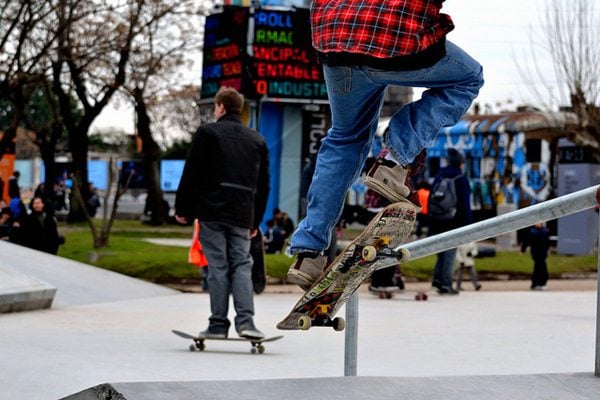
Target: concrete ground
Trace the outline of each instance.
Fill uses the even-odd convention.
[[[361,290],[359,295],[358,378],[341,378],[344,373],[344,333],[325,328],[314,328],[307,332],[277,330],[274,325],[287,313],[299,296],[293,287],[270,288],[256,298],[256,325],[269,336],[283,334],[283,340],[265,344],[266,354],[251,355],[248,343],[211,341],[204,352],[189,352],[187,341],[171,334],[171,328],[195,333],[206,327],[209,313],[209,299],[207,293],[182,293],[135,280],[92,267],[10,245],[0,244],[0,267],[20,261],[20,272],[47,281],[59,290],[52,309],[0,315],[0,399],[58,399],[107,382],[132,396],[120,398],[156,399],[179,398],[281,398],[281,394],[290,399],[321,394],[322,398],[430,398],[458,399],[493,398],[598,399],[600,379],[594,377],[596,313],[596,280],[585,280],[567,290],[558,290],[559,281],[550,281],[548,292],[527,291],[528,282],[521,282],[522,290],[501,290],[502,283],[483,282],[484,288],[480,293],[469,290],[452,297],[432,294],[427,302],[414,301],[413,286],[391,300],[381,300]]]

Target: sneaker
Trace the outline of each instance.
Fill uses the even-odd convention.
[[[239,337],[249,339],[261,339],[265,338],[265,337],[264,333],[263,333],[254,327],[250,327],[248,328],[242,328],[238,333]]]
[[[304,290],[308,290],[321,274],[326,266],[327,260],[326,256],[313,253],[299,253],[297,259],[290,267],[287,274],[287,281],[299,286]]]
[[[365,185],[385,197],[392,202],[398,202],[410,196],[411,190],[406,184],[409,170],[394,162],[383,158],[378,158],[369,171],[365,179]]]
[[[440,287],[442,288],[438,290],[438,293],[441,295],[457,295],[460,293],[453,288],[449,287]]]
[[[199,333],[199,337],[209,338],[214,339],[226,339],[228,335],[227,331],[223,332],[216,331],[209,328]]]
[[[391,160],[379,157],[369,171],[365,180],[365,185],[384,196],[391,202],[398,202],[407,199],[417,207],[420,212],[421,205],[411,177],[419,175],[425,168],[426,160],[426,151],[422,150],[409,166],[403,167]]]

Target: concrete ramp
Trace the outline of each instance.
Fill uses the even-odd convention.
[[[362,400],[366,399],[389,400],[405,399],[418,400],[442,399],[447,400],[522,400],[552,399],[571,400],[598,400],[600,391],[600,378],[590,374],[575,374],[519,375],[439,377],[413,378],[405,377],[354,377],[229,381],[109,383],[96,386],[65,398],[69,400],[93,400],[102,399],[123,400],[174,400],[178,399],[245,400],[255,399],[292,400],[319,399],[338,400]]]
[[[117,301],[174,294],[179,292],[167,288],[92,266],[6,242],[0,240],[0,300],[7,303],[4,307],[10,307],[8,304],[29,303],[45,304],[48,308],[51,304],[55,307],[80,305],[95,303]]]

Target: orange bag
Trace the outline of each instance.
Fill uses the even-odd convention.
[[[194,226],[192,243],[189,252],[188,261],[189,263],[199,267],[204,267],[208,266],[208,261],[203,251],[201,243],[199,239],[200,228],[200,224],[197,218],[194,222]]]

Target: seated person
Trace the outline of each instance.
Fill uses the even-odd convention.
[[[270,220],[266,222],[267,230],[264,235],[265,241],[265,252],[269,254],[277,253],[282,251],[285,242],[285,238],[283,229],[279,226],[275,224],[274,220]]]

